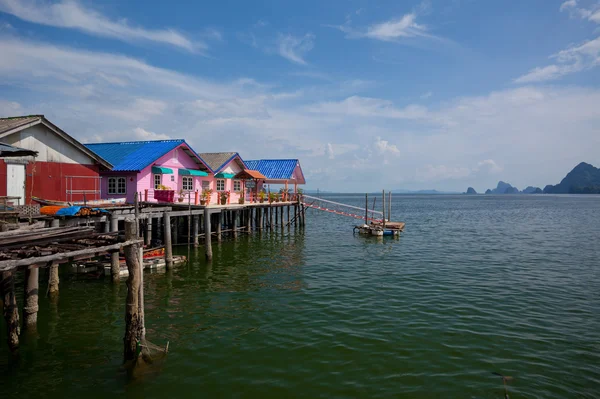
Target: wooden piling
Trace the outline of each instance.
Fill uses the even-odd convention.
[[[199,215],[194,215],[192,220],[193,226],[193,246],[198,248],[199,244],[199,236],[198,238],[199,230]]]
[[[179,244],[179,219],[181,219],[177,216],[175,216],[174,219],[174,225],[172,233],[172,243],[175,245]]]
[[[273,208],[272,204],[268,206],[269,212],[269,227],[272,231],[274,226],[273,219],[274,221],[274,215]]]
[[[8,271],[3,273],[2,271],[0,283],[0,293],[3,304],[3,314],[7,330],[7,342],[9,349],[13,352],[17,351],[19,347],[19,335],[20,333],[18,308],[14,288],[14,271]]]
[[[286,223],[289,229],[290,225],[290,205],[287,205],[287,218]]]
[[[150,247],[152,240],[153,222],[154,218],[150,218],[146,219],[146,227],[145,244]]]
[[[111,253],[111,276],[113,282],[118,282],[119,280],[120,266],[119,253],[120,252],[116,251]],[[110,217],[111,227],[111,232],[118,232],[118,216],[116,213],[112,213]]]
[[[25,271],[25,285],[24,294],[23,317],[23,330],[35,331],[37,323],[37,314],[39,309],[38,305],[39,295],[39,268],[30,265]]]
[[[217,230],[216,228],[217,240],[219,242],[221,242],[222,238],[222,231],[223,217],[223,213],[221,210],[217,215]]]
[[[139,263],[139,244],[133,244],[124,248],[126,262],[129,274],[127,281],[127,285],[128,289],[126,302],[124,348],[124,357],[125,361],[135,360],[138,353],[138,346],[143,337],[144,323],[140,303],[140,293],[142,268]],[[125,222],[125,236],[127,241],[137,239],[136,221],[128,219]]]
[[[234,239],[237,238],[238,233],[237,228],[237,222],[238,212],[236,211],[232,211],[231,224],[232,231],[232,235]]]
[[[284,225],[284,210],[285,210],[283,206],[281,206],[280,209],[280,225],[283,231]]]
[[[170,215],[166,210],[163,215],[164,231],[163,237],[164,235],[165,256],[166,268],[170,270],[173,266],[173,257],[171,235],[171,228]]]
[[[206,259],[210,261],[213,257],[211,239],[211,223],[209,209],[207,206],[204,210],[204,227],[205,235],[204,233],[205,241],[205,253]]]
[[[252,230],[252,208],[248,208],[245,213],[246,229],[247,233],[250,234]]]
[[[48,284],[47,295],[51,297],[55,297],[59,292],[59,264],[54,262],[53,261],[49,267],[49,277]]]

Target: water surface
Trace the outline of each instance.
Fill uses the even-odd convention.
[[[511,398],[600,397],[600,196],[399,196],[393,201],[393,219],[407,222],[406,230],[398,240],[352,236],[353,219],[312,211],[308,214],[306,230],[258,234],[214,245],[214,262],[205,263],[201,247],[189,264],[166,274],[145,274],[147,337],[158,345],[170,341],[169,358],[161,368],[136,379],[129,379],[121,368],[124,309],[126,289],[124,282],[116,288],[107,280],[73,278],[63,272],[59,302],[40,301],[38,337],[24,337],[19,360],[9,361],[4,323],[0,335],[0,386],[5,397],[108,397],[208,397],[271,398],[441,397],[503,398],[502,380],[491,372],[514,376],[509,385]],[[341,195],[328,198],[361,206],[364,196]]]

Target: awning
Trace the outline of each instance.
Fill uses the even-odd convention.
[[[173,170],[169,168],[160,166],[152,166],[152,173],[155,174],[173,174]]]
[[[266,177],[258,171],[254,170],[246,169],[236,174],[234,178],[237,179],[247,180],[254,179],[261,180],[266,179]]]
[[[199,176],[208,176],[208,173],[203,171],[197,170],[183,169],[179,169],[179,175]]]
[[[215,175],[216,178],[229,179],[233,178],[235,175],[236,174],[228,173],[224,173],[222,172]]]

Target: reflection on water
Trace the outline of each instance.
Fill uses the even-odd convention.
[[[514,376],[507,388],[512,398],[597,397],[600,380],[600,306],[598,269],[600,226],[597,222],[600,206],[598,197],[507,196],[395,196],[392,219],[406,221],[406,230],[398,239],[352,235],[354,220],[311,211],[305,231],[264,232],[214,244],[214,261],[205,262],[203,248],[190,248],[190,262],[169,272],[144,274],[147,339],[160,346],[171,343],[166,362],[132,378],[121,363],[126,286],[98,280],[61,276],[61,291],[57,301],[40,300],[38,336],[23,342],[20,358],[11,361],[5,345],[0,346],[0,384],[7,397],[72,396],[182,397],[198,391],[209,397],[346,397],[475,397],[504,398],[502,379],[493,373]],[[331,199],[361,206],[364,196],[338,196]],[[177,252],[188,255],[187,247],[178,247]],[[6,331],[0,330],[0,340],[5,343]]]

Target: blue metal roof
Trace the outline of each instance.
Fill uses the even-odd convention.
[[[256,170],[263,174],[268,180],[287,180],[292,178],[294,170],[298,163],[298,159],[281,159],[277,160],[246,160],[244,161],[249,170]]]
[[[109,162],[114,166],[113,171],[140,171],[154,162],[186,141],[182,139],[174,140],[140,141],[128,142],[101,143],[85,144],[85,146]]]

